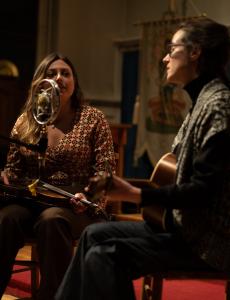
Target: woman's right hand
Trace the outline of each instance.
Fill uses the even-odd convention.
[[[2,180],[4,184],[9,185],[9,181],[7,176],[4,171],[1,171],[1,182]]]
[[[73,209],[73,211],[77,214],[85,212],[87,209],[86,205],[85,205],[80,201],[83,200],[87,200],[84,194],[82,193],[76,193],[74,198],[72,198],[70,199],[70,203]]]

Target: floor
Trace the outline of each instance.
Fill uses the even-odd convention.
[[[23,300],[29,300],[32,298],[19,298],[9,295],[2,295],[4,296],[0,299],[3,300],[20,300],[18,299]]]
[[[9,300],[18,299],[16,297],[8,295],[3,295],[2,300]]]
[[[3,295],[2,300],[9,300],[18,299],[16,297],[9,295]]]
[[[31,250],[30,246],[26,246],[22,248],[19,252],[17,256],[17,259],[21,259],[24,260],[29,259],[31,254]],[[0,299],[3,300],[14,300],[18,299],[18,298],[11,295],[4,294],[2,298]],[[22,300],[21,297],[20,299]]]
[[[26,246],[22,248],[19,252],[17,256],[17,259],[20,259],[25,260],[30,259],[31,255],[31,248],[30,246]],[[4,294],[2,298],[0,299],[3,300],[15,300],[20,298],[15,297],[11,295]],[[21,297],[20,300],[29,300],[29,298],[23,299]],[[76,243],[74,246],[74,251],[76,251]]]

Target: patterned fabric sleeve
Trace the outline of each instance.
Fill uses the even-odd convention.
[[[108,123],[103,114],[101,114],[103,113],[99,114],[99,118],[95,132],[94,139],[94,149],[96,162],[95,163],[95,169],[99,171],[103,171],[107,169],[107,167],[108,163],[113,173],[115,173],[115,158],[113,146],[113,142],[110,128]]]
[[[56,146],[48,147],[46,153],[46,159],[43,174],[44,180],[53,185],[71,187],[78,186],[86,186],[91,178],[96,172],[110,170],[115,174],[115,159],[112,136],[110,128],[104,114],[99,110],[90,106],[84,106],[77,111],[74,125],[71,131],[66,133],[59,141]],[[23,185],[28,184],[33,179],[39,177],[38,158],[38,153],[29,150],[19,146],[12,144],[9,151],[5,171],[10,181],[14,181]],[[23,117],[19,117],[13,129],[11,134],[13,138],[18,139],[17,129]],[[104,206],[103,199],[101,201]]]
[[[223,131],[229,128],[229,124],[230,108],[229,101],[227,101],[229,95],[225,92],[222,93],[218,92],[214,97],[217,98],[207,105],[204,105],[201,113],[199,117],[197,122],[199,126],[197,126],[195,133],[197,142],[196,146],[199,147],[199,146],[204,147],[207,143],[210,138],[219,132]]]
[[[100,171],[104,171],[108,170],[109,171],[111,170],[114,175],[115,173],[115,156],[113,146],[113,141],[111,131],[108,123],[103,113],[99,112],[99,116],[97,125],[94,136],[94,144],[95,160],[96,158],[95,165],[95,170]],[[98,203],[104,210],[106,205],[105,197],[102,197],[99,201]]]
[[[4,170],[8,178],[11,182],[16,181],[18,181],[22,176],[22,157],[20,151],[20,149],[18,145],[12,143],[10,146],[7,156],[7,161]],[[22,120],[22,116],[20,116],[17,120],[11,132],[11,137],[15,139],[17,139],[18,134],[17,133],[17,128],[19,124]]]

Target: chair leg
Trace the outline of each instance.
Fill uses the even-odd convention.
[[[158,276],[154,277],[150,275],[143,277],[142,299],[143,300],[161,300],[162,298],[163,279],[162,277]]]
[[[152,276],[148,275],[143,278],[142,287],[142,295],[141,300],[151,300],[152,290],[151,292],[152,280]]]
[[[34,297],[35,299],[36,295],[39,285],[40,279],[40,275],[38,263],[38,258],[37,254],[36,247],[37,246],[33,245],[31,247],[31,259],[34,263],[34,265],[32,269],[31,270],[31,293],[33,299]]]
[[[230,300],[230,282],[228,279],[226,282],[225,290],[226,296],[226,300]]]
[[[163,281],[163,278],[159,276],[155,276],[153,279],[152,288],[152,300],[161,300],[162,298]]]

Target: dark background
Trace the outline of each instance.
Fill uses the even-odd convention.
[[[37,30],[38,10],[38,0],[27,0],[13,1],[8,0],[4,1],[1,1],[0,18],[0,35],[1,39],[0,54],[0,59],[7,59],[15,63],[19,70],[19,77],[22,82],[26,84],[30,80],[34,70],[35,65],[36,53]]]
[[[17,1],[7,0],[5,1],[1,1],[0,18],[0,60],[8,60],[14,63],[17,67],[19,71],[19,77],[0,76],[0,135],[5,136],[9,136],[12,127],[26,99],[28,88],[35,68],[36,54],[38,8],[39,0],[23,0]],[[0,138],[0,168],[3,167],[6,152],[8,148],[8,143],[4,140]]]

